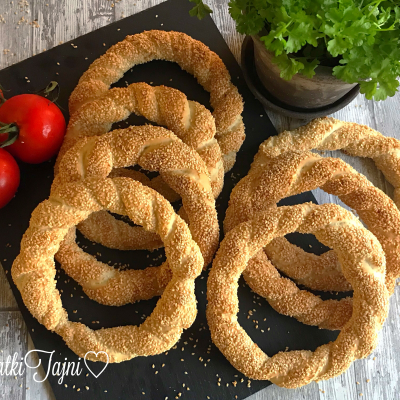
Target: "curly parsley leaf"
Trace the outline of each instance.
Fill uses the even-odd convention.
[[[304,64],[299,61],[297,61],[294,59],[289,57],[285,54],[281,54],[281,55],[273,58],[272,61],[279,66],[280,70],[280,74],[281,78],[288,80],[290,80],[293,75],[294,75],[304,68]]]
[[[309,61],[305,58],[300,58],[299,61],[301,61],[303,63],[304,67],[301,71],[300,69],[300,73],[309,78],[312,78],[315,74],[315,68],[319,65],[319,61],[318,59],[314,59],[311,61]]]
[[[188,1],[192,2],[196,4],[189,12],[190,16],[195,16],[200,20],[202,20],[206,15],[211,13],[213,12],[207,4],[203,3],[203,1],[201,0],[190,0]]]
[[[371,81],[363,82],[360,85],[360,92],[365,95],[367,99],[372,99],[373,95],[376,93],[377,87],[377,82],[372,80]]]

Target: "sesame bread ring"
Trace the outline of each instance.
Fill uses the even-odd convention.
[[[145,230],[144,227],[132,226],[125,222],[116,218],[106,211],[93,212],[88,218],[79,224],[79,231],[88,239],[93,242],[101,243],[104,247],[126,250],[134,249],[139,250],[152,250],[157,249],[163,246],[161,239],[156,233]],[[154,178],[151,181],[145,174],[135,170],[124,168],[114,168],[108,176],[109,178],[120,177],[126,177],[140,182],[144,185],[152,188],[158,192],[171,203],[171,199],[177,201],[180,197],[161,179],[158,180]],[[157,187],[156,183],[162,183],[162,187]],[[177,200],[174,196],[178,196]]]
[[[194,241],[187,226],[180,217],[176,215],[171,205],[160,194],[138,182],[125,178],[103,179],[89,178],[84,181],[75,182],[58,186],[46,201],[42,202],[32,213],[29,227],[22,239],[20,253],[13,263],[12,276],[26,306],[35,318],[48,329],[59,334],[70,348],[80,357],[85,357],[86,353],[102,351],[108,354],[110,362],[119,362],[139,356],[146,356],[159,354],[171,348],[179,339],[184,329],[190,327],[197,314],[196,299],[194,291],[194,279],[202,272],[203,260],[199,247]],[[168,261],[172,276],[153,312],[140,326],[122,326],[104,329],[93,330],[81,323],[69,321],[67,312],[63,307],[60,294],[56,286],[54,256],[61,242],[67,233],[93,212],[102,209],[129,216],[133,221],[158,234],[164,242]],[[104,274],[99,285],[115,278],[113,268],[109,267],[108,275]],[[88,353],[86,358],[97,362],[95,355]],[[99,355],[103,362],[107,361],[105,355]]]
[[[163,86],[154,87],[141,82],[132,84],[125,88],[114,88],[107,91],[100,97],[95,100],[85,103],[72,115],[68,125],[64,141],[59,153],[56,166],[56,173],[58,173],[58,164],[65,152],[72,147],[80,138],[88,136],[99,136],[111,130],[112,124],[127,119],[131,113],[143,116],[147,119],[169,129],[185,143],[197,151],[207,165],[210,174],[212,187],[215,198],[220,194],[223,186],[224,173],[221,150],[215,137],[216,131],[214,119],[210,111],[200,104],[196,102],[188,100],[185,94],[175,89]]]
[[[318,188],[319,187],[329,193],[338,196],[346,205],[355,210],[367,227],[379,240],[386,255],[387,264],[386,281],[389,292],[393,291],[396,278],[400,276],[400,212],[392,200],[383,192],[377,188],[363,175],[359,173],[341,159],[335,158],[324,158],[312,152],[285,152],[269,160],[267,164],[251,172],[236,185],[232,192],[224,223],[224,227],[226,231],[240,223],[254,217],[256,213],[267,209],[287,197]],[[337,258],[332,251],[325,253],[322,257],[307,253],[282,238],[278,238],[270,243],[265,249],[267,256],[278,269],[298,282],[314,290],[351,290],[342,273]]]
[[[354,123],[341,121],[330,117],[325,117],[316,119],[307,124],[292,131],[285,131],[276,136],[271,137],[262,143],[253,163],[252,168],[263,165],[270,159],[288,151],[305,151],[314,149],[325,151],[341,150],[350,155],[362,157],[371,158],[375,163],[378,169],[383,173],[385,177],[394,187],[394,201],[400,209],[400,140],[391,137],[387,137],[367,126]]]
[[[138,127],[133,126],[125,129],[115,130],[101,136],[85,137],[66,153],[60,164],[60,170],[53,182],[52,191],[67,182],[80,181],[87,178],[106,179],[114,167],[119,168],[131,166],[137,164],[150,171],[159,171],[163,179],[180,195],[188,217],[193,238],[199,246],[206,266],[210,263],[219,243],[219,229],[215,204],[207,168],[200,156],[171,132],[161,127],[147,125]],[[121,305],[142,299],[140,295],[136,296],[129,288],[138,284],[133,277],[130,282],[121,272],[115,271],[121,277],[98,286],[96,282],[105,274],[108,267],[83,251],[75,242],[75,235],[70,233],[61,244],[56,257],[67,274],[76,280],[90,298],[107,305]],[[153,292],[147,291],[146,299],[158,295],[167,282],[163,268],[159,267],[160,283],[153,286]],[[100,230],[103,225],[96,225]],[[96,277],[93,271],[98,271]]]
[[[134,83],[125,88],[114,88],[106,91],[104,95],[95,100],[84,103],[71,117],[63,144],[59,153],[55,169],[57,174],[59,167],[59,163],[66,151],[72,147],[80,138],[88,136],[97,136],[107,133],[111,128],[113,123],[126,119],[132,113],[142,115],[152,122],[165,126],[173,132],[185,143],[197,151],[207,165],[210,174],[212,190],[216,199],[223,188],[224,173],[221,150],[215,137],[216,130],[213,116],[205,107],[196,102],[188,100],[184,94],[177,90],[163,86],[153,87],[145,83]],[[127,249],[147,249],[151,250],[162,245],[161,241],[152,233],[144,230],[140,227],[134,227],[117,220],[107,212],[103,211],[98,214],[93,214],[79,225],[79,230],[90,240],[112,248]],[[178,197],[159,176],[145,182],[145,176],[139,180],[158,191],[170,201],[178,200]],[[132,176],[132,171],[119,171],[118,176]]]
[[[274,137],[268,139],[260,145],[260,149],[255,158],[251,170],[261,167],[274,157],[289,151],[304,151],[313,149],[325,151],[330,150],[342,150],[346,153],[351,155],[370,158],[374,161],[377,167],[394,187],[394,203],[400,208],[400,141],[394,138],[386,137],[379,132],[363,125],[338,120],[326,117],[313,120],[308,124],[291,131],[285,131]],[[395,280],[400,274],[400,268],[392,269],[393,265],[388,256],[388,270],[387,283],[390,293],[394,291]],[[327,276],[335,269],[334,264],[329,265],[325,263]],[[291,275],[290,270],[286,272]]]
[[[236,154],[245,139],[244,126],[241,114],[243,110],[243,100],[236,87],[232,83],[229,73],[219,56],[202,43],[181,32],[152,30],[129,36],[122,41],[109,48],[105,54],[93,62],[85,73],[81,77],[77,86],[72,93],[69,100],[69,109],[71,116],[86,102],[103,97],[109,89],[110,85],[122,78],[124,73],[136,65],[142,64],[154,60],[163,60],[175,62],[183,69],[194,76],[206,91],[210,92],[210,103],[213,109],[217,132],[215,136],[222,152],[225,172],[229,171],[235,163]]]
[[[232,365],[249,378],[261,380],[269,380],[282,387],[293,388],[305,385],[312,381],[326,380],[339,375],[348,369],[353,361],[368,356],[377,344],[378,334],[388,313],[389,294],[385,284],[385,255],[378,241],[350,212],[334,204],[325,204],[320,206],[309,203],[288,207],[272,208],[237,226],[227,233],[219,248],[209,275],[207,287],[207,318],[211,333],[212,340]],[[267,356],[251,339],[238,322],[237,315],[239,310],[238,289],[238,280],[253,257],[274,238],[285,235],[295,231],[314,234],[322,243],[335,249],[340,260],[344,274],[354,289],[353,315],[341,331],[335,341],[318,347],[314,352],[302,350],[296,351],[280,352],[272,357]],[[287,291],[286,279],[279,280],[271,280],[270,285],[273,291]]]

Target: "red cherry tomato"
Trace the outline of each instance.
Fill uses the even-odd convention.
[[[15,124],[19,131],[17,140],[12,144],[4,148],[17,158],[25,162],[34,164],[43,162],[54,156],[58,151],[63,141],[66,127],[65,119],[59,108],[53,103],[47,99],[41,96],[33,94],[21,94],[13,97],[7,100],[0,108],[0,120],[3,124]],[[7,132],[0,134],[0,144],[8,139]]]
[[[13,157],[9,153],[4,150],[0,148],[0,208],[4,207],[14,196],[16,192],[20,182],[20,173],[18,165]]]

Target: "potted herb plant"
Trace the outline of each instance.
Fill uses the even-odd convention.
[[[229,11],[236,24],[238,32],[252,36],[254,44],[254,54],[257,73],[262,83],[272,95],[287,104],[303,108],[312,108],[326,106],[335,102],[359,83],[361,92],[369,99],[382,100],[394,95],[398,89],[400,72],[400,0],[230,0]],[[195,0],[199,8],[200,0]],[[204,13],[210,11],[201,9]]]

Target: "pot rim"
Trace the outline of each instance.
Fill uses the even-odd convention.
[[[344,85],[355,85],[344,81],[340,79],[333,75],[333,67],[326,66],[322,65],[318,65],[315,70],[316,75],[318,75],[322,77],[326,77],[329,76],[334,80],[338,81],[343,82]],[[260,32],[254,35],[249,35],[254,41],[254,39],[263,44],[263,43],[260,38]],[[294,74],[300,76],[304,77],[304,79],[308,79],[312,80],[314,78],[309,78],[305,76],[298,73]],[[273,57],[273,52],[272,52],[263,46],[263,47],[267,53],[271,54]],[[337,65],[340,66],[340,64]]]
[[[343,97],[330,105],[318,108],[310,109],[311,108],[305,109],[288,105],[275,98],[262,84],[255,70],[254,51],[254,46],[252,36],[246,36],[242,44],[241,51],[241,66],[246,83],[253,94],[262,104],[266,110],[271,110],[279,114],[294,118],[306,120],[310,120],[314,118],[325,116],[333,113],[348,105],[359,93],[360,88],[358,84],[353,88]]]

